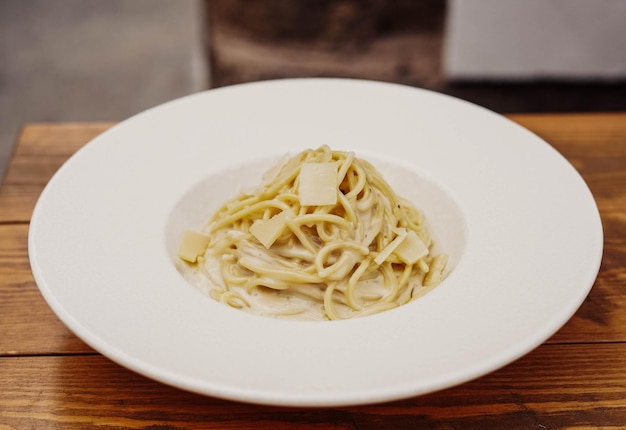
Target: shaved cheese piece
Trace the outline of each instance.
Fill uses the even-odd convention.
[[[428,248],[414,231],[409,231],[398,246],[393,252],[398,258],[406,264],[414,264],[429,253]]]
[[[256,220],[250,227],[250,232],[265,248],[269,249],[272,245],[282,233],[286,226],[286,220],[287,214],[283,211],[269,219],[266,220],[262,219]]]
[[[180,258],[191,263],[195,263],[198,257],[204,254],[210,239],[208,235],[193,231],[185,231],[179,246],[178,253]]]
[[[376,257],[374,260],[375,263],[379,265],[383,263],[396,249],[403,241],[407,234],[407,230],[403,228],[399,228],[394,230],[397,234],[396,238],[389,243]]]
[[[336,162],[328,163],[303,163],[299,175],[299,188],[298,192],[301,206],[316,206],[333,205],[337,203],[338,183],[338,165]]]

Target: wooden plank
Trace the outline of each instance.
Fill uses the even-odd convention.
[[[574,113],[510,114],[504,115],[513,121],[531,130],[539,136],[550,142],[554,139],[559,140],[601,141],[614,140],[624,140],[626,128],[626,113],[618,112],[608,112],[604,113]]]
[[[279,408],[237,403],[185,392],[150,380],[125,369],[98,355],[22,357],[0,357],[0,422],[15,428],[89,428],[97,426],[180,428],[339,428],[343,429],[452,428],[474,429],[493,428],[519,429],[548,428],[623,427],[626,422],[626,344],[575,345],[545,345],[505,368],[471,382],[432,394],[389,403],[352,407],[324,408]]]
[[[25,126],[21,131],[12,161],[9,165],[5,179],[3,184],[40,184],[42,188],[63,163],[82,146],[101,133],[111,127],[115,123],[36,123]]]
[[[117,123],[113,122],[63,122],[61,123],[31,123],[22,128],[21,132],[18,139],[19,143],[16,148],[14,156],[18,158],[24,156],[45,156],[51,154],[68,157],[73,154],[82,146]]]
[[[25,156],[15,157],[9,166],[5,183],[10,185],[14,184],[25,185],[40,185],[41,190],[59,168],[69,158],[65,156],[59,156],[55,154],[50,154],[46,156]]]
[[[17,222],[28,222],[38,198],[48,181],[67,159],[86,143],[112,126],[115,123],[62,123],[56,124],[37,123],[27,125],[21,130],[16,147],[14,155],[8,168],[6,177],[0,189],[0,223]]]
[[[81,341],[65,327],[48,306],[35,283],[28,260],[27,245],[28,225],[19,224],[17,225],[0,225],[0,355],[12,355],[93,352],[90,348]]]
[[[5,184],[0,189],[0,223],[20,223],[29,222],[37,200],[43,188],[42,184]]]
[[[355,414],[365,411],[364,422],[372,422],[371,415],[390,417],[389,427],[404,428],[518,429],[597,428],[616,426],[623,429],[626,423],[626,374],[623,370],[626,365],[626,344],[579,345],[543,345],[528,355],[498,371],[458,387],[425,396],[393,403],[357,408]],[[355,416],[355,421],[360,429],[360,419]]]

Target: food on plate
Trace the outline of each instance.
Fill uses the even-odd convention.
[[[427,292],[442,281],[447,261],[447,255],[433,252],[433,241],[428,231],[423,214],[412,204],[396,194],[372,164],[355,156],[353,152],[333,151],[327,145],[285,157],[263,176],[261,185],[249,192],[245,192],[222,205],[201,230],[185,232],[180,244],[179,257],[197,270],[205,280],[211,297],[234,308],[265,316],[297,319],[330,320],[360,317],[377,313],[403,305]]]

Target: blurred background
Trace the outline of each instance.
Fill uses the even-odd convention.
[[[290,77],[346,77],[395,82],[454,95],[501,113],[530,112],[573,112],[626,111],[626,0],[550,0],[233,0],[0,0],[0,175],[1,179],[21,126],[28,122],[87,121],[119,121],[162,102],[203,90],[245,82]]]

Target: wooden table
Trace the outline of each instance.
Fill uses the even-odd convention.
[[[472,382],[436,393],[391,403],[364,406],[318,409],[266,407],[243,404],[187,393],[147,379],[119,366],[92,350],[70,332],[54,315],[41,296],[31,274],[27,251],[27,236],[32,209],[44,185],[63,162],[85,143],[112,125],[108,123],[29,124],[22,128],[6,178],[0,190],[0,428],[155,428],[358,428],[505,429],[626,428],[626,114],[545,114],[541,115],[511,115],[512,119],[537,133],[570,160],[590,186],[601,212],[605,234],[605,252],[599,276],[589,296],[577,313],[563,328],[543,345],[507,367]]]

